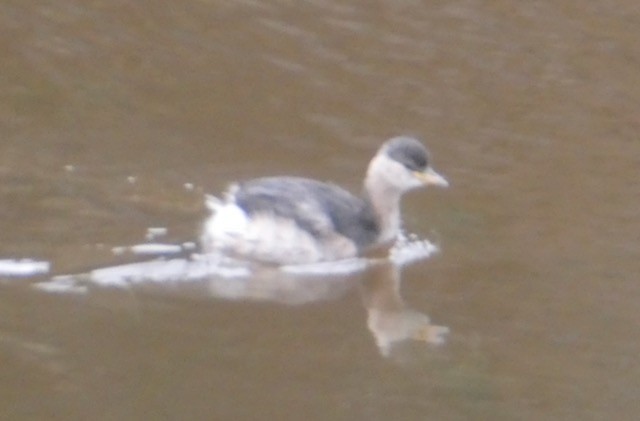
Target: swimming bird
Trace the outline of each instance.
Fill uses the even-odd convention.
[[[404,192],[429,185],[447,187],[448,182],[430,166],[429,154],[421,142],[412,137],[400,136],[389,139],[383,144],[368,165],[362,196],[356,196],[337,185],[299,177],[283,176],[259,178],[231,185],[223,200],[211,196],[207,197],[206,203],[212,214],[205,221],[201,237],[202,250],[206,252],[216,251],[242,258],[278,265],[312,263],[337,260],[358,256],[378,246],[392,244],[401,230],[400,200]]]

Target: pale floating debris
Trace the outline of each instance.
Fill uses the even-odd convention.
[[[167,235],[168,231],[169,230],[165,227],[148,227],[147,230],[145,237],[148,240],[152,240],[157,238],[163,236]]]
[[[0,262],[0,276],[17,277],[24,277],[48,273],[50,269],[50,263],[46,261],[36,261],[29,259],[22,259],[18,260],[8,259],[2,259]]]
[[[193,183],[186,182],[188,183],[184,183],[183,187],[184,185],[185,190],[192,191],[196,188],[195,187]]]
[[[115,246],[117,247],[112,247],[112,253],[115,255],[121,255],[127,252],[128,248],[129,247],[121,246]]]
[[[53,293],[64,293],[85,294],[88,290],[87,286],[82,285],[78,285],[74,278],[70,276],[58,276],[60,277],[55,277],[49,281],[37,283],[38,284],[33,285],[33,288],[46,292]]]
[[[174,254],[180,253],[184,250],[181,245],[158,243],[146,243],[142,244],[138,244],[130,246],[120,246],[112,247],[112,253],[115,255],[122,255],[129,252],[138,255],[151,255]]]
[[[183,242],[182,245],[183,250],[192,250],[196,249],[197,246],[195,242]]]
[[[132,253],[141,255],[166,254],[168,253],[173,254],[182,252],[182,247],[179,245],[156,243],[149,243],[147,244],[140,244],[132,246],[129,249]]]
[[[75,170],[75,166],[70,164],[64,166],[64,170],[67,172],[74,172]]]
[[[128,175],[127,180],[130,184],[132,184],[136,183],[137,179],[137,177],[133,176],[129,176]]]

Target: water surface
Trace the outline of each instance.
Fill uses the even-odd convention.
[[[49,273],[25,277],[4,276],[0,286],[0,414],[3,418],[130,419],[170,418],[205,419],[633,419],[640,386],[638,284],[640,129],[640,49],[636,40],[640,14],[636,2],[543,1],[520,3],[501,1],[394,1],[365,6],[332,1],[286,2],[165,1],[5,1],[0,7],[2,75],[0,162],[0,258],[49,262]],[[150,259],[113,250],[145,242],[149,227],[167,228],[159,242],[177,245],[195,242],[204,215],[203,192],[220,192],[231,180],[284,173],[333,180],[357,192],[368,160],[385,138],[402,132],[422,137],[433,153],[435,166],[452,182],[452,188],[413,194],[404,201],[405,228],[440,245],[441,253],[392,273],[366,272],[354,278],[318,280],[311,290],[328,292],[303,302],[221,298],[200,282],[115,288],[95,285],[78,293],[50,293],[33,286],[55,277]],[[369,320],[373,302],[390,314],[426,315],[452,331],[443,347],[410,340],[393,357],[382,352]]]

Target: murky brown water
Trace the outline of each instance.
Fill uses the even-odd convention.
[[[137,260],[112,253],[113,247],[143,242],[147,227],[168,227],[167,242],[195,241],[203,214],[202,191],[218,192],[231,180],[267,174],[288,173],[330,179],[357,190],[367,161],[383,139],[397,133],[423,136],[434,155],[437,168],[452,181],[452,189],[413,195],[404,201],[407,229],[439,242],[443,253],[393,274],[369,272],[354,280],[321,279],[294,300],[275,289],[249,300],[226,300],[203,285],[158,285],[126,289],[96,287],[83,294],[51,294],[30,287],[48,277],[3,280],[0,284],[0,419],[187,419],[569,419],[574,420],[637,419],[640,378],[639,246],[640,92],[640,8],[635,1],[399,1],[362,5],[333,1],[292,2],[148,1],[10,0],[0,4],[0,126],[0,258],[32,258],[51,262],[53,276]],[[452,330],[447,343],[439,348],[412,341],[390,356],[379,347],[383,331],[391,335],[423,321],[424,313]]]

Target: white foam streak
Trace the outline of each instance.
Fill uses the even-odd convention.
[[[354,258],[352,259],[346,259],[333,262],[326,262],[297,265],[286,265],[279,267],[282,272],[303,275],[347,275],[363,271],[369,266],[369,260],[362,258]]]
[[[39,290],[50,293],[62,293],[81,294],[85,294],[88,290],[87,286],[83,285],[79,285],[75,278],[71,276],[58,276],[46,282],[41,282],[32,286]]]
[[[94,270],[89,273],[89,278],[91,282],[99,285],[123,287],[141,282],[162,283],[169,283],[200,280],[212,276],[219,276],[225,278],[249,277],[251,273],[248,267],[242,266],[233,266],[226,264],[218,258],[200,259],[191,260],[181,259],[161,260],[110,267]]]
[[[57,276],[47,282],[37,283],[34,287],[43,291],[55,293],[85,293],[90,285],[122,288],[126,288],[141,284],[160,284],[173,285],[177,283],[198,282],[208,282],[212,293],[217,296],[234,299],[250,296],[256,298],[289,289],[295,284],[299,290],[315,290],[339,280],[362,272],[386,259],[351,258],[343,260],[308,264],[276,266],[264,266],[257,263],[232,258],[219,253],[192,254],[190,258],[180,258],[160,259],[144,262],[127,264],[96,269],[84,274]],[[403,266],[429,257],[439,249],[427,240],[421,240],[415,236],[403,236],[389,252],[389,259],[394,265]],[[0,260],[0,275],[10,273],[16,276],[25,276],[50,270],[47,262]],[[122,248],[137,254],[151,254],[184,251],[184,247],[160,244],[146,244]],[[305,301],[301,297],[306,295],[298,291],[292,301]]]
[[[0,262],[0,276],[13,277],[25,277],[48,273],[50,270],[50,263],[46,261],[37,261],[29,259],[13,260],[15,259],[2,259]]]
[[[411,234],[407,236],[403,234],[401,235],[396,243],[391,249],[389,253],[389,258],[395,265],[403,266],[417,261],[424,260],[428,258],[435,253],[439,252],[439,248],[428,240],[421,240],[415,235]]]

